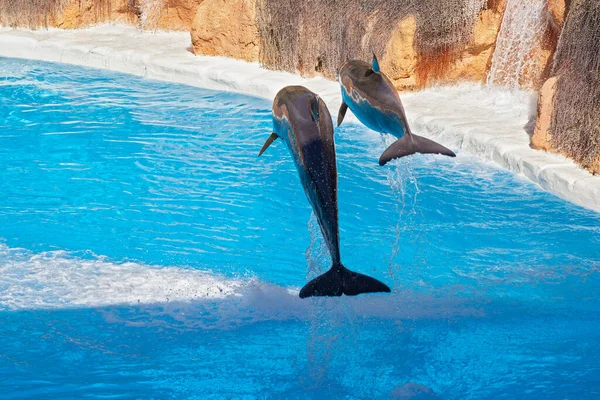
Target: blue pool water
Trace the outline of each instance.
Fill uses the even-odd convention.
[[[268,100],[151,81],[121,74],[39,62],[0,58],[0,397],[48,399],[102,398],[211,399],[233,398],[344,399],[390,398],[395,389],[410,381],[427,386],[445,399],[595,399],[600,397],[600,216],[556,198],[523,179],[462,154],[456,159],[418,155],[381,168],[376,161],[386,145],[379,135],[359,125],[344,125],[336,131],[342,261],[351,269],[368,273],[393,287],[393,294],[333,299],[298,300],[296,290],[330,263],[291,159],[282,143],[275,143],[261,158],[255,156],[272,130]]]

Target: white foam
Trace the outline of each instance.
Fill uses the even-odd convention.
[[[12,310],[78,307],[97,307],[122,304],[149,304],[223,298],[236,295],[242,284],[241,280],[228,279],[193,269],[158,267],[149,266],[130,262],[121,264],[110,262],[98,257],[84,258],[72,256],[63,251],[42,252],[37,254],[21,249],[14,249],[0,244],[0,307]]]
[[[190,51],[191,43],[189,33],[140,32],[133,27],[106,25],[82,30],[59,30],[55,29],[34,31],[19,29],[0,28],[0,56],[52,61],[105,69],[216,90],[231,91],[272,99],[281,87],[294,84],[301,84],[318,93],[327,103],[331,111],[335,115],[341,101],[338,84],[321,78],[306,79],[290,73],[262,69],[258,64],[217,57],[194,56]],[[565,157],[529,149],[529,138],[524,128],[529,121],[534,108],[535,95],[523,92],[504,92],[474,85],[462,85],[455,87],[430,89],[402,96],[409,120],[415,133],[432,138],[448,146],[465,151],[496,163],[535,182],[544,189],[580,205],[600,212],[600,180]],[[347,115],[348,122],[357,121],[353,116]]]
[[[511,289],[514,284],[527,286],[547,283],[551,286],[581,272],[577,268],[558,271],[525,267],[503,275],[494,282],[500,290],[499,296],[488,289],[463,291],[454,286],[437,288],[420,286],[411,288],[401,285],[393,288],[391,295],[374,294],[355,297],[299,299],[297,287],[283,287],[252,278],[228,278],[211,272],[179,267],[160,267],[131,262],[118,263],[90,254],[79,256],[62,251],[53,251],[37,253],[0,244],[0,311],[57,310],[80,308],[101,309],[107,320],[136,325],[161,325],[172,324],[178,327],[222,329],[263,321],[310,320],[318,309],[339,318],[422,319],[436,319],[482,317],[491,309],[496,311],[500,308],[492,303],[497,299],[502,302],[502,291]],[[596,269],[586,272],[592,276]]]
[[[301,300],[298,296],[298,288],[283,287],[253,279],[226,278],[210,272],[178,267],[159,267],[130,262],[116,263],[88,253],[85,258],[62,251],[53,251],[37,253],[0,244],[0,310],[22,311],[27,310],[58,310],[78,308],[102,309],[107,319],[132,324],[161,324],[172,323],[194,328],[224,328],[268,320],[308,320],[315,306],[322,307],[334,314],[344,315],[350,311],[354,316],[388,318],[446,318],[450,316],[475,316],[483,314],[472,301],[450,295],[438,296],[416,294],[408,290],[398,291],[391,296],[364,296],[359,299],[346,297],[344,303],[335,298]]]

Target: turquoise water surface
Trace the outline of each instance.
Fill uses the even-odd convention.
[[[224,398],[355,399],[390,398],[393,389],[410,381],[425,385],[445,399],[595,399],[600,397],[600,216],[550,195],[524,179],[461,153],[456,159],[418,155],[379,168],[377,161],[386,144],[379,135],[359,125],[345,124],[336,131],[342,260],[348,268],[374,276],[393,288],[392,294],[330,299],[297,299],[297,290],[309,279],[329,267],[328,257],[287,148],[277,141],[260,159],[256,154],[272,130],[269,101],[251,97],[153,81],[104,71],[24,60],[0,59],[0,398],[72,399],[77,398]]]

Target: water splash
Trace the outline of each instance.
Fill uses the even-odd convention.
[[[416,208],[419,192],[419,187],[411,158],[401,159],[390,165],[386,173],[388,183],[390,187],[394,204],[394,214],[398,217],[394,228],[395,232],[395,236],[389,261],[388,270],[389,276],[394,280],[402,267],[395,262],[400,253],[400,245],[403,234],[411,220],[412,216],[416,214]],[[386,148],[394,142],[395,138],[386,134],[382,139]]]
[[[343,311],[345,307],[343,303],[333,302],[326,298],[314,298],[302,301],[308,306],[307,313],[309,325],[309,334],[306,349],[307,355],[306,374],[307,380],[302,382],[305,390],[316,390],[326,384],[334,357],[338,352],[337,343],[340,330],[346,319]],[[305,253],[308,267],[306,277],[307,281],[327,271],[331,263],[327,247],[321,233],[316,215],[312,211],[308,224],[308,230],[310,234],[310,243]]]
[[[305,252],[306,259],[308,268],[306,276],[307,281],[327,271],[330,266],[330,259],[327,247],[322,236],[316,215],[312,212],[309,220],[307,229],[308,229],[310,236],[310,242]]]
[[[546,0],[508,0],[501,27],[496,43],[496,48],[493,55],[492,64],[487,80],[488,84],[503,86],[513,89],[524,88],[532,88],[536,87],[543,71],[546,59],[539,49],[548,25],[546,14]]]

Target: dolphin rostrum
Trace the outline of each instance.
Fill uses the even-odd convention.
[[[333,265],[329,271],[312,280],[302,288],[299,294],[300,298],[315,296],[340,296],[344,294],[350,296],[373,292],[390,292],[389,287],[374,278],[348,270],[341,263],[339,245],[337,188],[337,171],[333,123],[326,104],[316,94],[301,86],[289,86],[280,90],[274,100],[272,108],[274,131],[267,140],[260,151],[259,156],[279,137],[285,142],[292,156],[307,197],[312,206],[331,256]]]
[[[344,63],[338,72],[338,80],[341,86],[342,98],[342,104],[339,111],[337,125],[341,124],[348,108],[364,124],[371,129],[383,133],[390,133],[399,139],[388,147],[380,157],[379,164],[384,165],[391,160],[416,153],[429,154],[442,154],[455,158],[455,153],[443,146],[429,139],[413,134],[409,127],[402,103],[397,92],[392,83],[380,70],[377,59],[374,54],[372,64],[357,60],[351,60]]]

